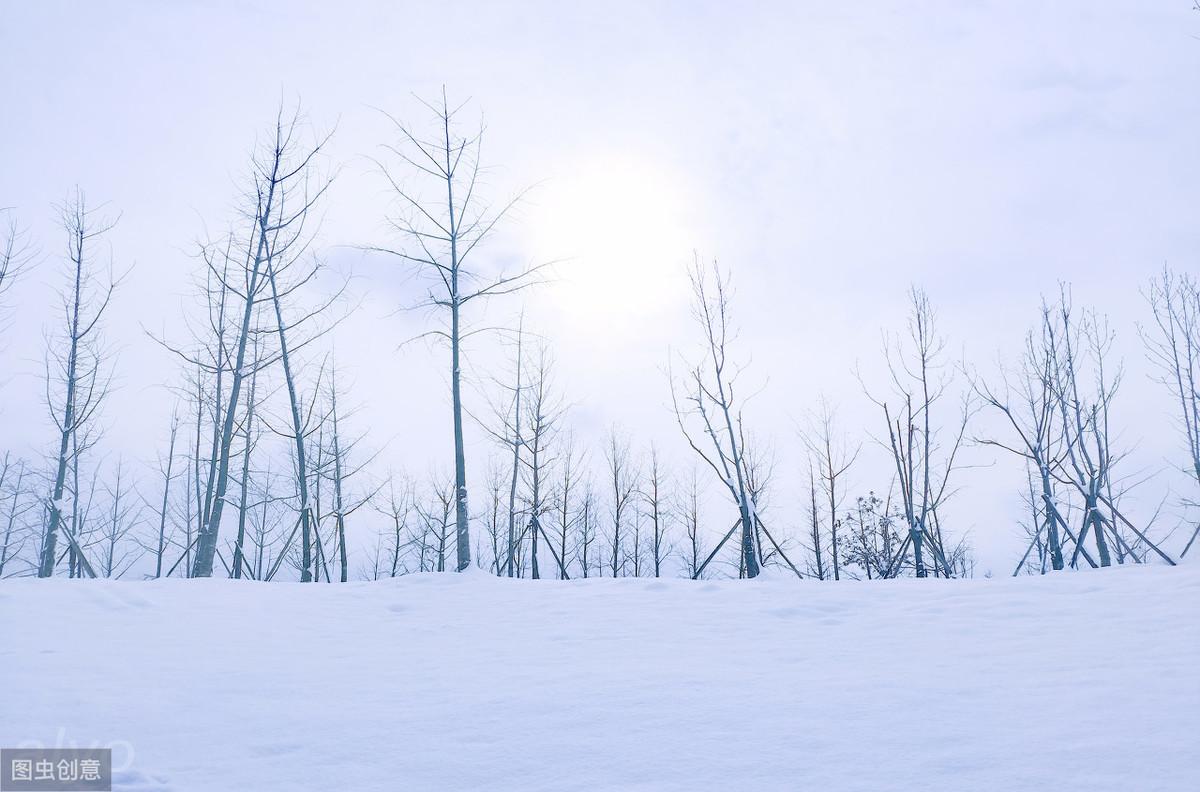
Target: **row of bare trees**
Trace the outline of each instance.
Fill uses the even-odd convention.
[[[1177,561],[1150,536],[1154,516],[1140,526],[1120,506],[1138,481],[1113,473],[1123,458],[1118,420],[1113,408],[1122,378],[1121,366],[1112,362],[1113,331],[1097,312],[1076,310],[1065,284],[1056,303],[1043,305],[1039,327],[1028,335],[1020,367],[1001,370],[998,385],[948,358],[932,304],[922,289],[912,289],[906,333],[885,339],[884,355],[891,392],[876,396],[864,383],[864,391],[879,410],[887,431],[862,433],[889,454],[895,472],[882,499],[872,492],[846,507],[846,477],[861,452],[836,431],[834,411],[824,402],[803,436],[809,459],[809,525],[796,533],[807,569],[802,573],[789,556],[786,539],[778,542],[763,522],[753,446],[737,394],[740,369],[731,360],[732,332],[728,282],[714,263],[711,272],[697,265],[692,272],[695,316],[703,341],[704,357],[677,382],[672,377],[674,410],[686,442],[728,491],[739,519],[713,550],[714,554],[735,534],[740,537],[740,574],[752,578],[767,562],[816,578],[917,576],[951,577],[973,575],[974,562],[964,533],[947,531],[948,505],[955,493],[965,445],[992,446],[1013,453],[1026,464],[1029,486],[1029,545],[1014,574],[1090,566],[1159,561],[1173,566]],[[1165,270],[1150,283],[1146,296],[1155,322],[1140,333],[1159,376],[1179,405],[1177,415],[1186,445],[1183,470],[1200,486],[1200,416],[1196,376],[1200,360],[1200,295],[1195,278]],[[967,434],[977,415],[985,406],[1001,414],[1014,437]],[[1180,501],[1189,535],[1180,555],[1186,555],[1200,532],[1194,492]]]
[[[1145,563],[1152,555],[1172,566],[1176,561],[1148,536],[1146,525],[1140,526],[1126,515],[1120,505],[1137,482],[1120,471],[1127,452],[1122,448],[1114,408],[1123,378],[1123,368],[1112,360],[1113,332],[1104,318],[1094,311],[1075,308],[1069,289],[1064,286],[1055,302],[1043,304],[1037,326],[1027,334],[1021,359],[1014,368],[1003,370],[993,385],[981,377],[974,378],[974,389],[984,403],[1004,417],[1009,429],[1008,438],[985,438],[980,441],[1012,453],[1025,464],[1028,478],[1029,544],[1016,570],[1059,570],[1085,562],[1092,567],[1123,563]],[[1143,338],[1181,399],[1185,438],[1193,451],[1196,388],[1186,384],[1196,360],[1187,358],[1187,346],[1200,338],[1196,326],[1186,329],[1196,305],[1195,282],[1166,271],[1151,283],[1148,299],[1160,333],[1143,330]],[[1173,342],[1182,345],[1180,355],[1168,355]]]
[[[387,217],[393,241],[359,246],[416,272],[424,294],[412,304],[432,317],[426,337],[444,343],[448,359],[452,472],[419,484],[408,476],[375,473],[377,449],[365,448],[333,354],[348,283],[322,259],[318,220],[335,173],[325,153],[331,135],[314,133],[298,111],[281,111],[252,155],[228,230],[196,245],[195,304],[182,335],[154,337],[180,364],[166,444],[151,476],[104,454],[102,410],[112,388],[116,359],[104,338],[105,319],[122,280],[106,241],[116,219],[78,191],[64,204],[61,302],[45,340],[45,404],[55,430],[44,465],[5,453],[0,468],[0,576],[208,576],[313,582],[477,567],[507,577],[553,578],[685,575],[756,577],[766,568],[815,579],[969,576],[975,571],[966,530],[949,506],[960,486],[965,448],[988,445],[1011,455],[1026,468],[1027,546],[1017,573],[1127,563],[1175,563],[1153,518],[1139,522],[1126,507],[1136,471],[1125,472],[1118,398],[1124,372],[1113,358],[1113,332],[1100,314],[1075,307],[1068,287],[1043,307],[1016,363],[986,376],[949,357],[932,303],[922,289],[911,290],[907,327],[884,343],[885,389],[864,386],[878,421],[847,434],[832,406],[822,402],[795,443],[807,458],[808,480],[783,485],[803,507],[790,516],[772,517],[773,445],[752,431],[728,273],[697,259],[692,268],[694,340],[671,355],[668,368],[674,418],[693,462],[673,469],[658,449],[613,429],[594,454],[571,431],[571,404],[557,377],[550,343],[524,326],[483,326],[481,303],[537,285],[543,266],[501,271],[483,258],[484,244],[516,202],[491,205],[483,197],[482,127],[463,134],[460,113],[444,96],[426,106],[432,123],[418,128],[392,118],[397,138],[375,162],[396,200]],[[1194,277],[1165,270],[1146,288],[1151,320],[1139,331],[1160,382],[1170,391],[1185,448],[1180,467],[1200,488],[1200,290]],[[505,341],[512,358],[509,371],[493,373],[474,396],[465,388],[469,339],[490,331]],[[14,222],[0,241],[0,310],[14,280],[39,257]],[[482,497],[469,498],[465,434],[472,426],[493,441]],[[1178,503],[1187,528],[1182,556],[1200,535],[1195,489]],[[884,473],[862,470],[867,449],[887,461]],[[981,411],[1002,419],[999,433],[978,427]],[[855,490],[869,476],[877,486]]]

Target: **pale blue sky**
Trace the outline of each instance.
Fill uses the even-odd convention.
[[[361,307],[339,336],[339,357],[355,381],[360,420],[389,461],[418,473],[449,458],[439,349],[395,348],[419,323],[391,313],[412,296],[396,268],[339,247],[384,239],[385,191],[366,158],[388,134],[375,106],[409,119],[420,111],[411,96],[447,88],[486,116],[494,195],[540,184],[492,252],[534,260],[568,257],[557,282],[529,300],[530,320],[551,337],[579,432],[590,439],[614,421],[661,445],[678,464],[690,464],[670,418],[663,372],[668,347],[690,343],[682,272],[694,249],[721,259],[736,280],[742,354],[763,389],[748,412],[760,434],[771,436],[778,458],[779,520],[791,523],[801,450],[794,428],[822,391],[841,404],[848,434],[862,436],[878,422],[852,373],[857,364],[871,377],[881,361],[880,332],[901,325],[907,285],[921,283],[939,308],[949,345],[983,370],[1015,352],[1042,295],[1071,280],[1078,300],[1110,314],[1130,372],[1119,410],[1134,469],[1157,470],[1174,451],[1168,399],[1148,382],[1133,325],[1146,314],[1137,290],[1162,263],[1200,271],[1200,16],[1187,0],[1077,2],[767,3],[463,3],[5,3],[0,20],[0,198],[34,234],[45,258],[21,285],[14,334],[0,353],[0,445],[33,455],[49,441],[38,381],[42,328],[50,321],[56,257],[62,252],[52,209],[76,183],[123,214],[110,239],[115,262],[135,267],[115,306],[108,337],[121,349],[120,387],[106,413],[109,452],[149,461],[162,438],[171,403],[158,386],[175,378],[173,365],[139,328],[176,332],[193,262],[185,254],[198,235],[228,224],[246,154],[281,98],[301,97],[315,128],[337,127],[330,162],[344,168],[330,196],[321,237],[336,264],[354,269]],[[965,475],[959,525],[972,530],[985,567],[1008,568],[1019,466],[1005,460]],[[875,460],[864,462],[855,490],[883,487]],[[1151,511],[1168,484],[1165,475],[1149,486],[1138,508]],[[987,466],[995,455],[977,448],[971,461]],[[476,432],[476,460],[487,447]]]

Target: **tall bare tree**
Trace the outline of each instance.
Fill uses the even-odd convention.
[[[1176,562],[1124,515],[1117,505],[1120,497],[1113,471],[1123,454],[1113,448],[1112,407],[1122,379],[1122,368],[1109,362],[1114,335],[1104,319],[1092,311],[1075,313],[1069,289],[1063,285],[1059,303],[1054,309],[1059,327],[1055,361],[1055,396],[1064,438],[1065,457],[1059,465],[1059,481],[1072,487],[1082,499],[1082,519],[1071,562],[1073,567],[1090,533],[1095,543],[1101,566],[1109,566],[1114,552],[1110,542],[1116,545],[1117,562],[1123,563],[1127,555],[1137,562],[1150,551],[1172,566]],[[1122,528],[1131,532],[1132,542],[1123,536]]]
[[[737,507],[739,519],[734,529],[740,526],[740,565],[746,577],[755,578],[760,572],[759,550],[756,546],[757,528],[757,512],[748,479],[748,458],[740,403],[737,398],[735,387],[739,369],[729,361],[728,348],[733,338],[729,298],[729,279],[714,262],[710,268],[703,267],[697,258],[690,272],[693,295],[693,314],[703,337],[704,357],[691,367],[681,383],[672,382],[672,399],[678,424],[689,446],[712,469],[729,493]],[[722,541],[722,546],[733,533],[732,529]]]
[[[396,257],[419,272],[430,286],[421,305],[438,311],[443,324],[426,334],[446,341],[450,351],[450,380],[456,497],[455,508],[457,571],[462,571],[470,565],[469,507],[464,437],[462,383],[464,341],[483,328],[467,329],[464,309],[489,297],[515,293],[535,283],[542,266],[529,267],[512,274],[490,274],[475,265],[475,254],[517,202],[517,197],[496,209],[483,200],[480,157],[484,128],[463,134],[456,118],[464,106],[451,107],[444,89],[439,103],[421,102],[434,117],[428,135],[390,116],[398,135],[398,143],[385,147],[400,167],[378,164],[393,190],[399,209],[390,224],[402,238],[402,246],[370,248]],[[423,195],[422,186],[437,194]]]
[[[61,325],[50,333],[45,363],[46,400],[58,434],[58,444],[49,497],[45,500],[48,519],[40,554],[39,577],[51,577],[57,561],[57,539],[61,532],[89,576],[95,577],[95,573],[63,519],[63,501],[71,459],[78,456],[82,446],[92,441],[84,431],[94,418],[108,392],[111,376],[101,338],[102,320],[117,284],[110,263],[103,277],[98,274],[103,235],[116,223],[101,217],[88,207],[83,193],[77,190],[61,209],[61,223],[67,237],[67,287],[61,292],[63,313]]]
[[[202,249],[210,282],[215,282],[218,308],[211,322],[216,340],[206,355],[175,349],[199,369],[215,378],[212,443],[208,474],[201,505],[192,576],[211,576],[230,479],[230,466],[243,405],[242,390],[252,371],[288,356],[286,329],[290,326],[282,314],[280,296],[312,277],[299,277],[289,286],[280,286],[281,271],[301,258],[309,242],[306,225],[311,209],[323,194],[328,182],[314,178],[313,167],[329,137],[304,145],[299,107],[289,114],[281,106],[269,135],[253,154],[243,214],[247,226],[243,232]],[[260,333],[259,305],[269,302],[275,315],[274,331],[279,337],[280,348],[276,356],[258,361],[250,360],[251,339]],[[300,528],[312,519],[304,493],[304,475],[298,473]],[[296,441],[299,463],[303,463],[303,432],[298,432]],[[285,371],[285,380],[292,380],[291,371]]]
[[[1178,410],[1176,414],[1187,451],[1185,468],[1198,487],[1193,506],[1200,506],[1200,283],[1194,275],[1165,269],[1151,282],[1146,294],[1154,319],[1153,328],[1141,328],[1141,334],[1152,361],[1158,367],[1158,381],[1169,388]],[[1200,533],[1200,518],[1180,555],[1186,555]]]
[[[1064,446],[1066,439],[1059,417],[1057,391],[1058,326],[1055,315],[1048,305],[1043,305],[1038,329],[1027,334],[1021,362],[1015,376],[1002,369],[999,387],[994,387],[978,377],[973,380],[973,387],[985,404],[1001,413],[1016,437],[1015,443],[988,437],[979,438],[979,442],[1009,451],[1025,459],[1032,472],[1036,470],[1038,497],[1031,502],[1036,525],[1029,548],[1044,542],[1052,570],[1064,569],[1062,530],[1068,530],[1055,486],[1056,472],[1066,453]]]
[[[954,378],[945,361],[945,341],[938,331],[935,310],[924,291],[915,287],[910,290],[910,310],[906,338],[896,337],[885,341],[885,355],[893,390],[891,398],[870,397],[883,411],[888,433],[885,447],[891,452],[908,536],[898,552],[896,563],[902,563],[911,548],[916,577],[926,577],[928,573],[925,552],[927,546],[933,557],[935,575],[954,575],[946,553],[942,527],[943,507],[953,493],[950,482],[959,465],[958,454],[962,447],[969,420],[977,408],[970,393],[964,393],[957,414],[949,425],[949,441],[943,436],[947,427],[940,417],[942,404],[950,394]]]

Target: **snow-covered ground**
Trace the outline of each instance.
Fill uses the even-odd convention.
[[[750,790],[1196,790],[1200,783],[1200,567],[1134,568],[1023,579],[822,584],[780,579],[724,582],[597,580],[564,583],[498,580],[482,575],[418,575],[384,582],[341,585],[257,584],[223,580],[142,582],[4,581],[0,592],[0,746],[114,744],[121,789],[226,790]]]

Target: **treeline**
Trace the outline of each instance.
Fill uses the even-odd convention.
[[[477,567],[502,577],[563,578],[681,575],[755,577],[767,568],[814,579],[971,576],[976,571],[971,546],[946,507],[958,490],[963,448],[976,443],[997,447],[1025,469],[1025,546],[1014,574],[1129,563],[1177,563],[1164,546],[1172,533],[1138,521],[1122,506],[1137,483],[1119,474],[1128,448],[1113,410],[1123,373],[1112,353],[1114,332],[1096,312],[1075,306],[1067,285],[1040,309],[1015,364],[985,374],[950,359],[927,294],[912,289],[907,325],[885,343],[886,390],[864,389],[875,407],[876,422],[847,433],[826,403],[814,411],[800,443],[808,475],[801,510],[771,510],[773,447],[748,425],[728,273],[697,258],[691,270],[694,354],[669,360],[670,396],[679,431],[696,463],[684,471],[669,470],[661,453],[613,429],[598,448],[587,449],[571,431],[569,399],[558,387],[550,342],[520,321],[499,328],[480,324],[485,301],[514,300],[543,281],[543,265],[502,272],[485,260],[486,243],[522,196],[496,205],[483,196],[482,126],[470,127],[443,94],[418,128],[393,118],[394,136],[375,163],[394,200],[386,214],[391,239],[360,247],[409,271],[431,322],[424,336],[445,345],[451,413],[445,432],[454,463],[446,475],[422,479],[382,472],[385,449],[368,449],[334,355],[348,282],[326,268],[315,227],[335,171],[324,152],[330,137],[315,135],[296,111],[280,113],[253,153],[228,232],[196,243],[196,301],[182,335],[154,339],[178,361],[174,405],[159,458],[140,467],[104,455],[101,414],[113,388],[115,359],[104,337],[106,314],[123,277],[104,251],[113,220],[78,191],[62,206],[61,286],[44,349],[45,407],[53,429],[44,460],[31,460],[0,450],[0,577],[208,577],[325,582]],[[1148,357],[1171,395],[1182,438],[1178,466],[1200,489],[1200,288],[1195,277],[1166,269],[1145,284],[1146,323],[1138,329]],[[12,216],[0,244],[0,302],[41,257]],[[466,393],[467,339],[486,332],[502,338],[508,362],[470,363],[492,386]],[[847,483],[867,444],[881,446],[890,463],[877,488],[861,494]],[[1173,507],[1188,536],[1176,542],[1185,556],[1199,533],[1193,492]],[[484,460],[467,459],[467,430],[485,432],[494,451]]]

